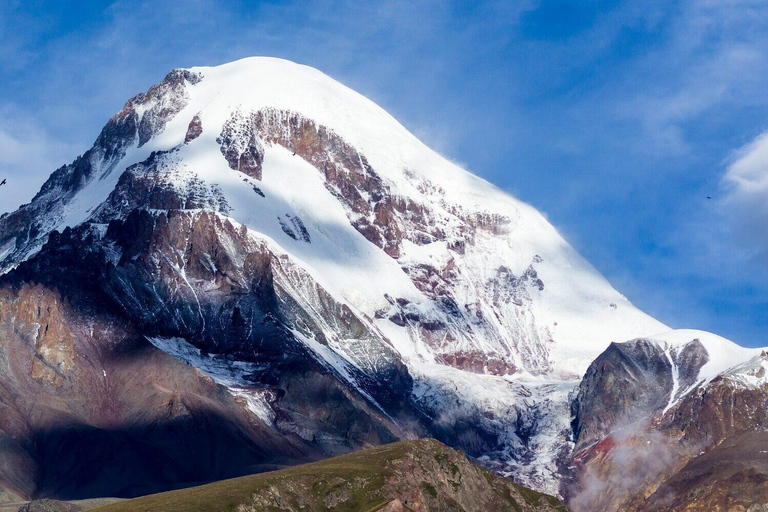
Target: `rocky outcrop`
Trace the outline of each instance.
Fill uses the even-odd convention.
[[[194,85],[201,80],[201,76],[188,70],[178,69],[172,71],[159,83],[153,86],[145,93],[141,93],[130,100],[119,114],[126,111],[139,118],[137,127],[138,147],[143,146],[151,138],[163,131],[167,122],[182,110],[187,104],[189,97],[186,87],[187,84]],[[140,115],[134,114],[138,110]]]
[[[202,126],[202,122],[199,114],[196,114],[190,122],[184,140],[184,144],[187,144],[197,138],[201,135],[203,130]]]
[[[239,171],[258,180],[262,180],[262,164],[264,156],[264,151],[252,122],[240,112],[235,112],[232,116],[223,126],[221,135],[217,138],[217,142],[220,146],[221,152],[232,170]]]
[[[265,109],[246,115],[238,111],[227,121],[218,140],[221,150],[232,169],[239,170],[261,180],[261,164],[263,160],[262,142],[268,144],[277,144],[300,156],[323,173],[329,190],[341,200],[349,210],[351,222],[360,233],[393,257],[399,257],[402,231],[397,218],[399,214],[393,208],[392,198],[382,180],[368,164],[366,158],[331,130],[296,113],[271,109]],[[402,198],[396,206],[402,212],[407,211],[408,201]]]
[[[710,359],[700,340],[695,339],[681,347],[665,347],[654,341],[639,339],[623,343],[613,343],[591,364],[580,385],[578,394],[572,405],[574,437],[577,451],[601,439],[611,432],[652,417],[661,411],[694,385],[700,370]]]
[[[659,411],[665,405],[672,390],[671,366],[664,354],[664,350],[655,343],[645,339],[622,343],[612,343],[590,366],[579,387],[578,395],[572,405],[574,437],[577,451],[603,438],[609,433],[648,417]]]
[[[82,512],[83,508],[75,504],[56,500],[44,499],[39,500],[35,500],[22,505],[18,510],[18,512]]]
[[[205,209],[226,214],[230,211],[229,205],[218,186],[204,183],[196,175],[185,170],[176,168],[176,150],[166,152],[154,152],[145,160],[129,167],[120,177],[115,188],[101,205],[93,213],[93,223],[107,224],[114,218],[123,218],[132,211],[139,209],[162,210],[184,210]]]
[[[614,344],[591,365],[573,402],[575,449],[572,462],[573,478],[564,491],[573,510],[730,510],[743,504],[747,508],[757,502],[749,499],[741,500],[727,488],[731,484],[737,489],[757,488],[765,477],[757,447],[765,440],[761,433],[768,425],[768,405],[764,358],[760,356],[718,375],[702,376],[699,372],[710,359],[706,349],[697,338],[683,344],[669,345],[659,341],[642,339],[620,344]],[[738,464],[735,453],[744,458]]]

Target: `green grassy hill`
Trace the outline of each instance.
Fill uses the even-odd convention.
[[[162,493],[124,501],[96,509],[100,512],[186,511],[195,512],[222,511],[303,510],[308,511],[325,510],[352,511],[458,510],[487,512],[507,510],[516,511],[563,511],[567,509],[555,498],[515,484],[472,463],[461,453],[431,439],[395,443],[296,467],[212,483],[207,485]]]

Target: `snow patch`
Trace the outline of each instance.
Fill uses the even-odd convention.
[[[203,354],[202,351],[182,338],[145,337],[151,344],[162,351],[183,361],[199,369],[217,383],[227,388],[232,395],[244,399],[247,409],[269,426],[273,426],[275,414],[265,396],[265,391],[253,385],[251,375],[264,368],[255,363],[234,360],[227,356],[216,354]]]

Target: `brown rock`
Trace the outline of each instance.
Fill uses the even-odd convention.
[[[185,136],[184,143],[187,144],[198,137],[202,134],[202,123],[199,114],[196,114],[190,122]]]

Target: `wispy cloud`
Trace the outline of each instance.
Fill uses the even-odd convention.
[[[0,179],[6,179],[7,183],[3,188],[0,198],[0,211],[8,211],[16,208],[35,194],[49,174],[64,162],[72,160],[79,150],[49,133],[46,126],[29,117],[22,111],[7,106],[0,109]]]

